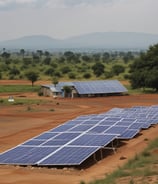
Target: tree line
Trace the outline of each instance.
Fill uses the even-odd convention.
[[[75,53],[71,51],[67,51],[62,53],[53,53],[46,51],[39,50],[32,52],[21,49],[17,52],[8,52],[6,48],[2,50],[0,56],[0,79],[23,79],[28,78],[30,73],[36,73],[37,77],[35,78],[46,79],[50,79],[55,78],[69,80],[75,79],[79,80],[86,79],[106,79],[111,78],[125,72],[128,67],[130,62],[136,57],[140,54],[136,52],[115,52],[93,53]]]
[[[117,78],[126,79],[130,80],[132,88],[150,88],[154,89],[158,92],[158,44],[149,47],[149,49],[145,52],[106,52],[98,53],[76,53],[69,51],[58,53],[53,53],[46,51],[39,50],[32,52],[21,49],[17,52],[8,52],[5,48],[1,51],[0,58],[0,79],[26,79],[26,78],[32,82],[32,86],[37,79],[51,79],[52,81],[65,80],[70,80],[99,79],[108,79]]]

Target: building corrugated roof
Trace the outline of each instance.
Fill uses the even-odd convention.
[[[55,86],[54,84],[46,85],[41,85],[48,88],[53,92],[62,92],[63,87],[66,86],[73,86],[79,94],[101,94],[118,93],[122,93],[127,92],[127,89],[117,80],[97,80],[93,81],[86,81],[68,82],[60,82]]]

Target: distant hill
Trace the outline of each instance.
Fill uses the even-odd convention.
[[[22,48],[27,49],[42,49],[46,48],[49,49],[56,45],[60,44],[60,41],[56,39],[54,39],[50,37],[42,35],[36,35],[32,36],[27,36],[20,38],[12,40],[8,40],[6,41],[0,42],[0,47],[12,49],[18,49]]]
[[[29,49],[57,49],[80,48],[84,48],[89,49],[87,48],[104,49],[146,49],[151,45],[158,43],[158,35],[154,34],[139,33],[125,32],[105,32],[101,33],[97,32],[99,33],[92,33],[73,37],[61,40],[42,35],[26,36],[21,38],[0,42],[0,48],[17,49],[22,49],[20,48]]]

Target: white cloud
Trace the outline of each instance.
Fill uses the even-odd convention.
[[[25,8],[26,6],[35,7],[42,6],[48,1],[46,0],[0,0],[0,10],[10,10],[20,8]]]
[[[102,4],[103,5],[109,3],[111,4],[115,2],[119,1],[121,0],[0,0],[0,10],[7,10],[20,8],[28,6],[33,7],[41,7],[58,8],[62,8],[77,7],[98,5]]]
[[[0,33],[0,40],[2,40],[20,37],[26,35],[39,34],[43,34],[51,36],[55,38],[63,38],[86,33],[95,32],[118,31],[137,32],[141,32],[154,33],[158,34],[158,28],[157,21],[158,13],[157,9],[158,5],[158,0],[0,0],[0,10],[9,10],[7,11],[0,11],[0,20],[1,24]]]
[[[47,7],[54,8],[65,8],[80,7],[84,7],[91,6],[100,5],[113,4],[113,3],[121,0],[47,0],[45,1],[47,6]]]

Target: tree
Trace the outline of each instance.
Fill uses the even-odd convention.
[[[89,56],[85,55],[82,56],[82,60],[83,60],[87,62],[89,62],[91,60]]]
[[[124,66],[120,65],[114,65],[112,68],[112,73],[116,74],[114,75],[119,75],[119,74],[124,72],[125,70]]]
[[[100,53],[95,53],[97,54],[93,54],[93,57],[94,61],[100,61]]]
[[[45,51],[44,54],[46,57],[50,57],[50,53],[47,51]]]
[[[41,50],[37,50],[36,52],[40,59],[41,59],[42,55],[43,55],[43,51]]]
[[[6,59],[10,58],[10,56],[11,54],[7,52],[3,52],[1,55],[2,57]]]
[[[74,59],[75,57],[74,53],[70,51],[66,51],[64,54],[65,57],[67,61],[70,61]]]
[[[24,49],[20,49],[20,54],[24,60],[25,49],[24,51]]]
[[[70,79],[75,79],[76,78],[76,74],[72,72],[71,71],[68,75]]]
[[[151,88],[156,89],[157,92],[158,90],[158,70],[154,69],[153,68],[152,72],[148,72],[147,76],[148,76],[145,81],[146,82],[146,86],[147,86]]]
[[[104,62],[108,63],[110,59],[110,54],[107,52],[105,52],[102,57],[103,61]]]
[[[36,82],[39,76],[37,72],[33,71],[29,71],[25,74],[27,78],[27,79],[31,81],[32,83],[32,88],[34,84],[34,82]]]
[[[50,76],[52,76],[55,70],[51,67],[47,68],[49,69],[45,69],[47,70],[43,73]]]
[[[50,65],[51,61],[51,57],[46,57],[43,61],[44,64],[46,65]]]
[[[15,67],[11,68],[9,74],[12,75],[19,75],[20,73],[19,69],[18,69],[14,66]]]
[[[65,74],[71,72],[71,68],[68,66],[63,66],[65,67],[61,68],[62,73]]]
[[[104,65],[102,63],[98,62],[92,66],[93,71],[94,73],[97,77],[101,76],[104,72]]]
[[[63,86],[64,94],[65,92],[65,97],[68,96],[70,96],[72,91],[72,88],[69,86]]]
[[[157,92],[158,90],[158,44],[157,44],[150,47],[149,48],[146,53],[142,53],[140,56],[140,58],[136,59],[132,65],[130,67],[130,74],[131,72],[130,79],[131,83],[133,88],[143,88],[147,87],[151,88],[156,89]]]
[[[89,73],[84,73],[83,76],[84,78],[89,79],[91,76],[91,74]]]
[[[59,81],[58,80],[56,77],[53,77],[52,81],[55,87],[57,85]]]

